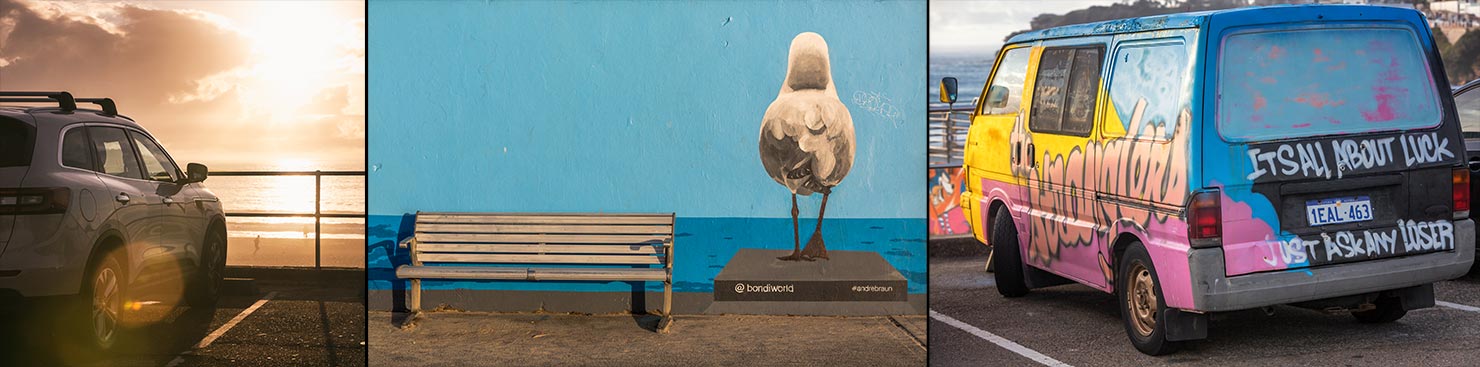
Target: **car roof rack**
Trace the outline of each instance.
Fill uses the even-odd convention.
[[[111,98],[74,98],[69,92],[63,91],[46,92],[42,91],[0,91],[0,102],[45,103],[57,103],[60,110],[70,112],[77,109],[77,102],[97,104],[105,115],[114,116],[118,115],[116,104]]]

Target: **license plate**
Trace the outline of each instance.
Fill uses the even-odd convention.
[[[1366,221],[1373,219],[1371,203],[1368,196],[1352,197],[1307,201],[1307,215],[1309,226],[1315,226]]]

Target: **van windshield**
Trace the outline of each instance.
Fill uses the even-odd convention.
[[[1221,48],[1218,79],[1217,123],[1220,134],[1227,140],[1234,142],[1273,140],[1335,134],[1344,134],[1434,127],[1441,121],[1439,102],[1427,60],[1413,31],[1402,27],[1348,27],[1246,31],[1226,37]]]
[[[23,122],[7,118],[0,117],[0,167],[26,166],[30,164],[34,134],[32,127]]]

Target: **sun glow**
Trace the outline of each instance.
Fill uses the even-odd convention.
[[[243,14],[244,20],[237,25],[251,41],[255,63],[247,70],[239,88],[244,104],[250,107],[265,107],[261,111],[272,111],[272,122],[288,122],[299,120],[302,115],[298,110],[310,104],[323,88],[347,82],[345,74],[363,73],[363,54],[353,51],[363,48],[363,28],[342,13],[342,3],[328,2],[269,2],[258,4]]]

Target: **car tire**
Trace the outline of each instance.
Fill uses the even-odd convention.
[[[1156,271],[1144,246],[1138,241],[1130,243],[1117,264],[1116,293],[1124,327],[1129,338],[1135,348],[1145,354],[1155,356],[1173,353],[1178,349],[1179,343],[1166,340],[1166,321],[1161,319],[1167,309]]]
[[[1380,298],[1373,302],[1376,308],[1364,311],[1355,311],[1351,313],[1360,323],[1377,324],[1394,322],[1406,315],[1406,311],[1402,305],[1401,299],[1394,297],[1388,297],[1384,298]]]
[[[200,266],[196,272],[191,286],[187,291],[186,300],[188,305],[195,307],[213,307],[217,304],[224,282],[224,272],[226,256],[226,237],[224,233],[213,229],[202,243]]]
[[[1025,283],[1023,266],[1020,255],[1020,247],[1016,229],[1013,224],[1009,213],[1004,209],[999,209],[994,216],[990,240],[992,244],[992,268],[998,293],[1006,297],[1020,297],[1029,293],[1029,289]]]
[[[76,328],[84,349],[105,354],[112,351],[120,342],[124,324],[121,320],[128,300],[127,275],[120,249],[109,252],[98,259],[88,272],[83,284],[80,301],[83,315],[77,319]]]

